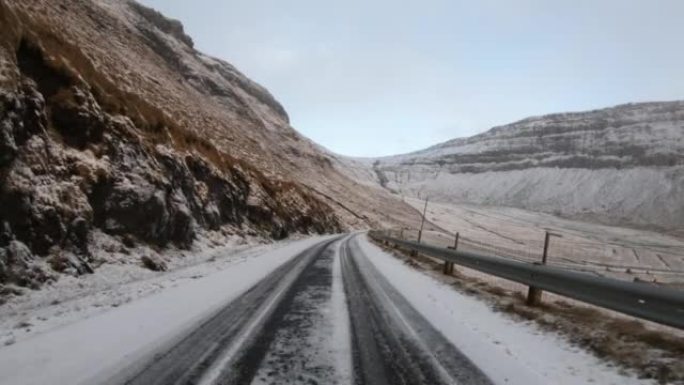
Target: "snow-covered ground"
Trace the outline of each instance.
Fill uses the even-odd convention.
[[[490,171],[479,173],[453,173],[430,166],[423,167],[418,165],[406,170],[402,169],[394,173],[385,172],[389,180],[387,187],[413,197],[428,197],[446,202],[509,206],[549,213],[559,213],[568,217],[636,226],[657,225],[664,228],[681,229],[680,223],[682,202],[681,187],[684,183],[684,173],[681,167],[654,168],[640,167],[628,169],[534,168],[506,171]]]
[[[276,249],[272,246],[264,246],[222,256],[218,253],[214,261],[160,275],[157,279],[143,280],[74,300],[77,304],[67,303],[57,304],[24,313],[33,322],[35,314],[48,314],[54,311],[54,318],[47,318],[40,328],[29,325],[17,325],[34,332],[20,334],[11,344],[0,347],[0,384],[92,384],[95,378],[102,378],[148,354],[179,335],[231,300],[296,254],[322,239],[315,237],[291,243]],[[116,305],[100,306],[96,304],[111,300],[113,294]],[[94,307],[92,311],[77,311],[89,306]],[[79,313],[63,318],[60,313]],[[3,316],[3,327],[10,322]],[[127,303],[117,302],[125,296]]]
[[[282,244],[257,246],[234,252],[223,250],[197,264],[126,284],[106,292],[95,292],[82,298],[44,307],[48,311],[57,311],[61,307],[72,316],[65,317],[55,316],[53,323],[47,321],[32,332],[17,336],[13,343],[0,347],[0,384],[94,384],[137,368],[178,340],[266,276],[301,252],[331,237],[314,237]],[[359,244],[357,259],[366,260],[359,266],[374,266],[417,311],[497,384],[653,384],[619,369],[572,345],[566,340],[531,323],[522,323],[479,300],[461,293],[383,251],[370,243],[362,233],[350,241]],[[307,371],[330,367],[335,384],[353,383],[351,332],[341,262],[340,242],[319,255],[294,281],[295,293],[286,309],[287,317],[280,324],[261,367],[262,374],[254,378],[255,383],[272,383],[273,370],[278,369],[284,375],[291,372],[288,362],[301,364],[301,377],[288,378],[287,383],[301,383],[307,379]],[[113,294],[120,299],[126,292],[130,298],[124,303],[97,307],[95,303],[105,301]],[[25,315],[43,314],[43,307],[38,306],[25,311]],[[74,302],[91,309],[76,312]]]
[[[217,232],[203,233],[191,250],[170,249],[160,253],[144,245],[129,249],[122,249],[114,239],[97,231],[93,248],[95,259],[106,262],[96,268],[95,273],[81,276],[61,275],[56,281],[48,283],[39,290],[23,290],[21,295],[8,298],[0,307],[0,345],[9,345],[34,335],[108,310],[179,284],[202,277],[215,270],[229,267],[273,248],[278,244],[261,244],[263,240],[238,236],[226,236]],[[166,265],[168,272],[155,272],[142,266],[141,256],[147,256]]]
[[[540,261],[546,229],[563,237],[551,237],[548,263],[561,267],[627,280],[655,281],[676,286],[684,286],[684,239],[653,232],[562,219],[552,215],[505,207],[494,207],[436,202],[429,202],[426,218],[440,228],[425,234],[427,241],[435,244],[452,245],[454,233],[459,232],[461,237],[459,247],[472,251],[514,258],[525,261]],[[407,202],[419,210],[423,209],[424,201],[406,198]],[[404,235],[416,237],[415,231]]]
[[[200,278],[218,269],[224,269],[291,241],[264,244],[264,239],[224,234],[220,232],[205,232],[200,235],[191,250],[170,249],[160,252],[142,244],[130,249],[121,247],[117,240],[101,232],[95,232],[93,248],[94,260],[103,261],[102,265],[96,268],[94,274],[75,276],[63,274],[55,281],[48,283],[39,290],[23,290],[21,295],[8,298],[0,307],[0,345],[7,345],[64,324],[73,322],[155,293],[172,286],[176,286],[187,280]],[[156,272],[144,267],[141,261],[143,255],[165,265],[168,270],[164,272]]]
[[[622,373],[616,368],[588,353],[571,345],[561,337],[543,332],[532,323],[521,323],[500,312],[495,311],[484,303],[474,298],[462,294],[409,266],[372,244],[365,237],[359,239],[360,246],[369,259],[415,308],[419,311],[458,348],[472,360],[497,384],[545,385],[550,384],[610,384],[621,385],[654,383]]]

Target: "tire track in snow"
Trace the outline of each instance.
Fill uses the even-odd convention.
[[[491,381],[420,314],[408,302],[367,259],[351,235],[339,242],[339,253],[333,245],[340,238],[320,243],[296,256],[215,314],[164,354],[158,356],[126,384],[134,385],[239,384],[371,384],[375,385],[396,384],[460,384],[491,385]]]
[[[388,384],[423,384],[427,385],[454,384],[491,385],[491,380],[424,318],[410,304],[374,267],[353,240],[344,241],[341,250],[342,269],[351,319],[354,359],[355,383],[379,385]]]
[[[348,344],[348,333],[342,333],[344,340],[336,340],[332,337],[340,322],[339,318],[348,316],[345,309],[336,308],[333,303],[333,266],[337,254],[332,246],[328,246],[317,255],[303,270],[264,326],[263,330],[241,354],[240,359],[231,367],[227,367],[217,383],[224,384],[341,384],[350,381],[349,368],[340,367],[338,354],[350,353],[339,345]]]
[[[318,244],[299,254],[269,275],[215,314],[166,352],[157,356],[139,373],[124,383],[128,385],[168,385],[195,384],[215,381],[223,371],[227,367],[238,358],[240,351],[250,338],[260,333],[262,328],[282,296],[285,295],[299,275],[324,248],[334,241],[326,241]]]

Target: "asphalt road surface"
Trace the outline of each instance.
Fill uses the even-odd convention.
[[[356,243],[354,234],[319,243],[294,257],[229,304],[212,315],[186,336],[146,363],[125,383],[130,385],[175,384],[402,384],[491,384],[490,380],[419,313],[402,296],[368,260]]]

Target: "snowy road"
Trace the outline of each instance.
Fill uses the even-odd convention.
[[[418,312],[384,277],[373,265],[368,262],[367,257],[354,241],[347,238],[341,246],[341,259],[344,283],[351,315],[355,376],[358,384],[491,384],[490,380],[465,356],[457,349]]]
[[[304,251],[272,273],[220,311],[163,355],[157,357],[139,373],[126,383],[133,385],[166,384],[188,384],[309,383],[332,384],[349,382],[352,376],[357,384],[491,384],[487,377],[437,331],[367,262],[366,257],[354,242],[352,236],[343,239],[324,241]],[[333,280],[336,246],[340,249],[339,260],[349,311],[339,304],[331,306],[333,288],[340,290]],[[340,320],[340,313],[351,314],[351,349],[338,349],[349,341],[329,339]]]
[[[0,384],[16,384],[388,384],[646,384],[567,344],[559,337],[542,333],[532,325],[516,322],[472,298],[459,293],[394,258],[368,242],[364,235],[350,235],[303,240],[195,282],[140,301],[0,349]],[[530,359],[530,351],[541,352],[540,358]]]

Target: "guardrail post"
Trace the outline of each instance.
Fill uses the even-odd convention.
[[[454,263],[452,262],[445,262],[444,268],[443,270],[444,274],[451,275],[453,274],[454,270]],[[458,247],[459,235],[458,231],[455,235],[454,246],[449,246],[446,248],[456,251]]]
[[[533,286],[529,286],[526,304],[529,306],[537,306],[541,303],[543,291],[538,288]],[[546,265],[548,256],[549,241],[551,236],[561,237],[561,235],[552,233],[546,230],[542,259],[541,263],[534,263],[537,264]]]
[[[458,247],[459,237],[459,233],[458,231],[455,235],[454,248],[453,246],[454,251],[457,251]],[[454,270],[454,263],[452,262],[450,262],[450,266],[448,274],[453,274]]]
[[[543,291],[541,289],[531,286],[530,286],[528,290],[527,298],[526,302],[528,306],[537,306],[541,303],[542,295]]]
[[[418,238],[417,242],[421,244],[423,230],[426,218],[426,212],[429,198],[426,198],[425,203],[424,209],[422,215],[420,228],[418,234]]]
[[[449,262],[447,261],[445,261],[443,265],[443,273],[444,275],[448,275],[449,273]]]

